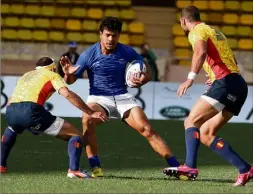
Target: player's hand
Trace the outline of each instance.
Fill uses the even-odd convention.
[[[186,79],[188,80],[186,81],[182,84],[179,86],[177,93],[178,96],[181,97],[187,92],[187,89],[191,87],[194,81],[190,79]]]
[[[148,82],[147,79],[148,74],[145,72],[138,72],[140,73],[136,73],[132,76],[131,80],[133,87],[140,87],[146,83]]]
[[[105,113],[101,112],[95,112],[90,115],[93,119],[98,119],[102,121],[103,122],[109,121],[109,119]]]
[[[70,75],[74,73],[79,69],[80,65],[74,66],[70,61],[67,56],[62,56],[60,60],[60,63],[62,67],[62,69],[64,73],[65,74]]]
[[[212,83],[211,79],[208,79],[205,83],[205,85],[210,87],[212,84]]]

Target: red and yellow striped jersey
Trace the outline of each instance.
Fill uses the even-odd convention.
[[[206,72],[211,80],[213,81],[217,79],[220,79],[231,73],[239,73],[239,69],[234,58],[233,52],[232,51],[229,46],[228,42],[225,36],[219,31],[214,29],[208,25],[204,23],[198,23],[194,28],[190,33],[189,32],[188,39],[191,44],[194,51],[194,46],[197,41],[199,40],[203,40],[207,42],[207,55],[204,65],[203,63],[203,67]]]
[[[53,93],[66,85],[64,81],[60,76],[60,75],[47,69],[42,68],[40,69],[31,71],[24,74],[18,81],[10,100],[10,103],[14,103],[27,101],[37,103],[43,106],[46,101]]]

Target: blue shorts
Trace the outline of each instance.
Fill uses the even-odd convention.
[[[38,104],[31,102],[22,102],[18,103],[11,103],[11,104],[7,106],[6,113],[6,117],[7,123],[14,131],[18,133],[22,133],[25,129],[33,133],[39,133],[43,132],[49,128],[55,121],[57,117],[52,115],[50,112],[46,111],[44,107]]]
[[[204,95],[209,97],[218,101],[225,106],[223,108],[232,113],[236,116],[239,114],[243,105],[244,104],[248,94],[248,89],[247,84],[241,75],[240,75],[236,73],[232,73],[221,79],[217,80],[214,81],[209,89]]]

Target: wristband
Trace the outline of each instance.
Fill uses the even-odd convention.
[[[197,74],[193,72],[189,72],[188,77],[186,78],[193,80],[196,78]]]

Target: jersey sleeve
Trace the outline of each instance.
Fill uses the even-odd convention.
[[[88,63],[88,57],[89,57],[87,52],[86,52],[82,54],[81,54],[78,59],[75,65],[75,66],[80,65],[79,69],[75,72],[75,76],[78,78],[82,78],[82,76],[85,70],[87,70],[89,64]]]
[[[143,57],[136,52],[133,48],[129,47],[128,52],[128,62],[131,62],[135,60],[143,60]]]
[[[195,43],[200,40],[202,40],[207,41],[208,39],[208,34],[207,34],[205,29],[201,27],[195,29],[190,33],[189,40],[190,42],[193,47],[194,47]]]
[[[58,94],[59,89],[63,87],[67,87],[67,86],[63,79],[60,75],[55,73],[52,77],[51,82],[54,88],[57,92]]]

